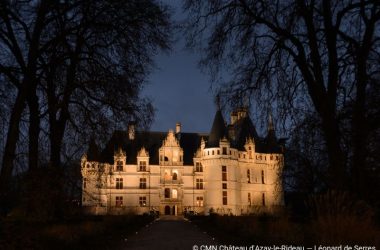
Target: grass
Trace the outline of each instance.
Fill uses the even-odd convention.
[[[2,218],[0,222],[0,249],[112,249],[120,247],[125,238],[139,230],[142,227],[152,221],[154,217],[146,215],[139,216],[135,215],[112,216],[87,216],[68,219],[64,221],[48,222],[42,222],[20,219]]]
[[[221,244],[232,245],[263,245],[280,244],[309,246],[318,245],[344,245],[375,246],[380,250],[380,231],[379,224],[375,223],[376,214],[373,209],[364,203],[356,200],[345,193],[328,192],[327,194],[315,196],[311,196],[307,202],[308,216],[301,219],[290,212],[286,212],[277,216],[265,214],[244,216],[221,216],[214,214],[207,216],[193,216],[189,218],[200,227],[218,240]]]

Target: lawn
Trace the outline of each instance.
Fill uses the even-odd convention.
[[[83,216],[67,219],[60,221],[51,221],[47,222],[35,221],[29,219],[1,218],[0,225],[0,249],[114,249],[121,245],[125,238],[129,235],[133,234],[145,225],[154,220],[154,217],[146,215],[139,216],[133,215],[109,216]]]

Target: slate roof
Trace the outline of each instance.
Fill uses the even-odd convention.
[[[89,147],[87,153],[87,160],[90,161],[99,161],[100,159],[100,152],[98,147],[95,142],[94,138],[91,138],[90,142],[89,143]]]
[[[224,137],[228,138],[227,137],[227,132],[224,119],[221,111],[219,110],[218,110],[215,115],[212,127],[210,133],[209,138],[207,142],[206,147],[218,147],[219,145],[219,141]]]
[[[244,150],[244,146],[248,137],[253,138],[255,143],[256,152],[263,153],[282,153],[284,143],[281,139],[277,140],[273,126],[269,126],[267,137],[263,138],[259,137],[252,121],[249,116],[242,118],[233,124],[228,126],[229,130],[233,130],[235,138],[230,137],[221,111],[219,109],[215,115],[212,127],[209,135],[200,133],[178,133],[176,136],[184,153],[184,165],[193,165],[193,157],[200,145],[202,136],[206,142],[206,147],[219,147],[219,140],[225,137],[230,141],[232,147],[240,150]],[[89,149],[87,155],[88,160],[98,161],[113,164],[114,152],[120,148],[127,153],[127,164],[137,164],[137,152],[143,147],[149,152],[149,163],[155,165],[159,165],[159,149],[167,135],[167,132],[136,131],[134,140],[129,139],[128,131],[124,131],[116,130],[102,152],[101,153],[92,139],[89,145]]]
[[[126,152],[127,158],[126,164],[136,164],[138,151],[144,146],[149,153],[149,164],[155,165],[159,165],[159,149],[167,135],[167,132],[159,132],[135,131],[135,140],[130,140],[127,131],[115,131],[102,152],[100,161],[113,164],[114,158],[113,160],[114,152],[121,148]],[[184,165],[193,165],[193,157],[200,145],[202,136],[207,141],[207,134],[193,133],[181,133],[177,135],[177,139],[179,139],[180,145],[184,152]]]

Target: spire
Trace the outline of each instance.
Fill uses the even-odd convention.
[[[267,144],[268,150],[269,151],[275,151],[278,145],[276,135],[274,126],[272,116],[271,111],[269,111],[268,118],[268,131],[267,135],[265,139]]]
[[[269,112],[268,123],[268,134],[270,130],[271,131],[274,131],[274,127],[272,118],[272,114],[270,110]]]
[[[221,105],[220,94],[217,94],[215,98],[215,104],[218,111],[221,110]]]
[[[208,140],[207,145],[207,147],[217,147],[219,146],[219,142],[223,137],[227,137],[226,129],[224,119],[221,111],[220,109],[216,112],[213,123]]]

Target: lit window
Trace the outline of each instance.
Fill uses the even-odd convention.
[[[146,189],[146,178],[140,178],[140,187],[139,185],[140,189]]]
[[[203,189],[203,179],[196,179],[196,189]]]
[[[227,191],[222,191],[223,199],[223,205],[227,205]]]
[[[123,161],[117,161],[116,171],[123,171]]]
[[[201,163],[200,162],[196,162],[196,167],[195,171],[198,172],[203,172],[203,167]]]
[[[177,199],[178,197],[178,193],[177,189],[172,189],[172,197],[173,199]]]
[[[146,171],[147,162],[145,161],[140,161],[139,171]]]
[[[123,204],[123,197],[121,196],[116,196],[116,201],[115,205],[119,207],[121,207]]]
[[[251,182],[250,179],[251,179],[250,176],[250,171],[248,168],[247,173],[247,182],[250,183]]]
[[[116,178],[116,189],[123,189],[123,178]]]
[[[145,196],[141,197],[139,197],[139,203],[140,207],[145,207],[147,203],[147,200]]]
[[[203,197],[201,196],[197,197],[196,198],[196,205],[200,207],[203,207]]]
[[[226,166],[222,166],[222,181],[227,181],[227,167]]]

